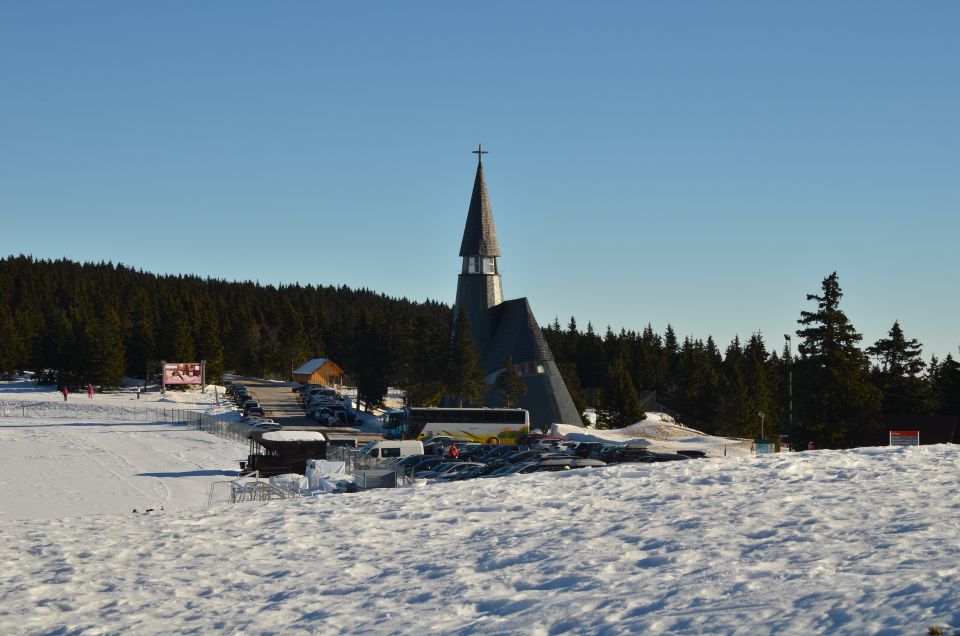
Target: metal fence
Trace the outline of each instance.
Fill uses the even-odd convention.
[[[377,471],[392,470],[395,475],[395,485],[399,486],[412,484],[412,478],[407,475],[403,466],[399,465],[397,458],[378,458],[360,454],[359,449],[342,446],[328,446],[327,457],[329,461],[344,461],[345,472],[355,477],[360,473],[367,471]]]
[[[240,476],[234,480],[214,482],[209,488],[207,508],[222,504],[231,504],[258,501],[268,501],[301,497],[306,493],[297,490],[293,490],[260,478],[257,472]]]
[[[249,425],[240,421],[224,419],[220,416],[210,415],[189,411],[182,411],[178,414],[184,424],[200,430],[233,441],[241,443],[247,443],[249,434],[254,429]]]
[[[189,413],[198,414],[194,411],[146,405],[122,405],[87,403],[67,403],[51,401],[0,400],[0,417],[11,418],[28,418],[121,421],[183,422]]]

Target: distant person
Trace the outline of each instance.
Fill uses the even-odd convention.
[[[141,387],[137,387],[137,397],[138,401],[140,399],[141,391]]]
[[[92,398],[94,393],[94,389],[92,385],[93,384],[88,384],[88,395],[91,400]]]
[[[67,397],[69,392],[67,388],[67,387],[64,386],[62,390],[64,402],[67,402]]]
[[[816,449],[815,445],[813,441],[809,441],[807,446],[807,450],[812,451]]]
[[[459,451],[456,444],[451,444],[449,451],[448,458],[456,460],[459,456]]]

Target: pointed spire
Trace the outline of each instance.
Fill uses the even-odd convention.
[[[460,256],[485,256],[496,257],[500,256],[500,249],[493,218],[492,208],[486,186],[482,163],[482,156],[488,152],[483,150],[481,145],[473,153],[478,154],[478,165],[470,204],[460,251]]]

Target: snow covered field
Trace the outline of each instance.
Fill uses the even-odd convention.
[[[30,382],[0,383],[0,521],[19,519],[45,519],[85,515],[130,513],[133,509],[178,510],[206,506],[209,484],[236,474],[239,459],[246,458],[246,447],[161,419],[166,411],[184,408],[206,412],[226,410],[215,405],[213,396],[196,393],[146,393],[138,401],[135,392],[68,396],[67,402],[50,387],[37,387]]]
[[[118,514],[6,520],[0,531],[0,626],[1,634],[332,634],[351,633],[578,634],[675,633],[766,634],[924,634],[931,625],[960,626],[960,503],[956,493],[960,451],[953,445],[732,457],[527,475],[283,501],[131,514],[126,503]],[[184,458],[215,470],[193,454],[217,456],[190,432],[140,424],[138,433],[109,428],[80,439],[143,436],[172,463]],[[55,492],[64,476],[8,470],[6,461],[3,493]],[[31,440],[27,457],[46,457],[65,451],[57,437],[86,427],[61,423],[58,433]],[[132,488],[124,479],[116,478],[117,488],[87,495],[90,506]],[[7,438],[9,418],[1,418],[2,448],[20,446],[24,429]],[[115,445],[100,442],[114,454],[136,460],[129,441]],[[179,450],[162,449],[181,433],[188,434]],[[93,445],[76,449],[78,456],[104,454]]]

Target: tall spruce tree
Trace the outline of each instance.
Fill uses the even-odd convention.
[[[446,381],[447,393],[455,399],[461,407],[465,404],[482,405],[484,393],[487,388],[484,378],[485,374],[481,365],[479,350],[472,335],[469,319],[464,311],[459,311],[456,316],[451,341],[450,354],[448,360]]]
[[[877,363],[872,372],[872,377],[875,385],[883,394],[883,412],[887,414],[917,414],[926,412],[930,397],[930,385],[921,375],[927,364],[922,359],[922,347],[916,339],[907,340],[898,321],[895,321],[886,338],[877,340],[873,346],[867,348],[867,353],[875,358]]]
[[[807,294],[807,301],[816,301],[818,307],[813,311],[802,311],[798,323],[803,327],[795,333],[803,340],[798,348],[800,356],[795,365],[795,435],[814,442],[818,447],[844,447],[876,443],[881,436],[881,393],[869,382],[869,361],[857,345],[862,339],[840,307],[840,301],[843,295],[836,272],[822,280],[822,295]]]
[[[376,317],[363,315],[359,321],[356,336],[356,346],[354,358],[354,377],[357,386],[358,398],[368,410],[375,406],[381,406],[387,391],[391,362],[388,355],[387,339],[384,333],[386,323]]]
[[[937,362],[935,358],[930,366],[930,382],[933,395],[932,400],[934,412],[940,415],[960,415],[960,363],[949,354],[942,362]]]
[[[88,372],[86,380],[90,383],[109,388],[121,386],[123,382],[123,377],[125,366],[123,335],[118,315],[113,307],[103,307],[101,319],[92,322],[90,339],[91,344],[88,361]]]
[[[598,428],[622,428],[645,418],[642,408],[628,368],[625,355],[621,355],[613,363],[607,375],[607,383],[602,392],[602,402],[597,421]]]
[[[15,327],[9,307],[4,303],[0,301],[0,376],[14,372],[18,362],[23,359],[20,343],[19,332]]]

